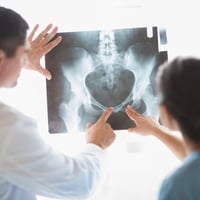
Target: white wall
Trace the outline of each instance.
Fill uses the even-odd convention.
[[[197,1],[163,1],[105,0],[59,0],[43,1],[31,0],[27,1],[21,0],[1,0],[0,4],[16,10],[29,22],[31,28],[39,22],[41,31],[48,23],[52,23],[58,26],[60,31],[65,31],[89,29],[96,29],[108,27],[114,27],[152,25],[159,25],[167,28],[169,56],[171,58],[177,55],[199,55],[200,49],[199,41],[200,29],[197,24],[199,18]],[[123,199],[130,200],[155,200],[159,189],[159,186],[164,177],[168,173],[181,163],[157,140],[151,137],[143,137],[129,134],[125,131],[117,132],[117,139],[113,146],[108,150],[108,173],[104,185],[92,200],[119,200]],[[78,153],[84,145],[85,140],[83,136],[70,134],[56,135],[50,135],[47,131],[47,119],[45,78],[35,72],[24,71],[17,87],[8,91],[2,90],[1,94],[3,99],[8,103],[13,104],[20,109],[38,119],[38,122],[41,129],[41,133],[47,141],[60,150],[69,154]],[[38,197],[40,200],[46,198]]]

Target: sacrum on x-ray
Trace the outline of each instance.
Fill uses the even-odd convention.
[[[48,121],[49,133],[55,133],[80,132],[85,131],[87,122],[94,123],[107,108],[112,106],[114,110],[108,121],[114,130],[121,130],[136,126],[134,122],[130,120],[124,112],[127,105],[131,105],[139,112],[144,115],[150,115],[158,117],[158,102],[154,86],[154,76],[160,64],[168,59],[167,50],[159,51],[159,44],[167,43],[166,36],[166,32],[160,31],[158,27],[151,27],[152,33],[150,37],[147,32],[148,27],[139,27],[137,28],[127,28],[110,30],[67,32],[57,33],[56,36],[61,35],[63,39],[61,43],[45,56],[45,60],[46,68],[52,73],[53,77],[46,85],[47,91]]]

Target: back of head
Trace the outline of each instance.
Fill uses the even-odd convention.
[[[12,57],[15,53],[16,50],[19,45],[23,45],[25,43],[26,35],[28,28],[29,28],[27,23],[19,14],[12,10],[4,7],[0,7],[0,50],[3,50],[5,53],[7,57]]]
[[[179,124],[181,131],[185,137],[195,142],[200,141],[200,94],[199,90],[200,82],[200,59],[193,57],[177,57],[171,61],[162,65],[159,69],[157,75],[156,79],[161,102],[160,103],[165,105],[168,109],[171,114],[176,120]]]

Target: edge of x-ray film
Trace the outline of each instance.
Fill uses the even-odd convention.
[[[53,77],[46,85],[47,93],[48,121],[49,133],[76,133],[85,131],[87,122],[95,123],[98,118],[107,108],[112,106],[114,110],[108,121],[115,130],[124,130],[135,125],[124,112],[127,105],[131,105],[139,112],[144,115],[151,115],[158,118],[158,101],[154,86],[154,77],[159,65],[168,59],[167,50],[167,37],[165,28],[155,26],[151,27],[139,27],[123,28],[108,30],[97,30],[69,32],[59,32],[56,36],[61,35],[63,38],[61,43],[45,56],[45,60],[46,68],[51,71]]]

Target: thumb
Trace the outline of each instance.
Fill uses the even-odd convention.
[[[40,66],[39,65],[38,71],[45,76],[47,80],[51,80],[52,77],[50,71]]]

